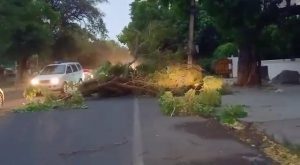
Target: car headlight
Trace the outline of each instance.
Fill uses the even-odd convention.
[[[59,84],[60,81],[59,78],[52,78],[50,81],[51,85],[55,85]]]
[[[39,84],[39,80],[35,78],[31,80],[31,85],[33,85],[34,86]]]

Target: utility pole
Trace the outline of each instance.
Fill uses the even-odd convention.
[[[189,33],[188,50],[188,65],[192,65],[193,63],[193,57],[194,41],[194,32],[195,16],[196,8],[196,4],[195,0],[191,0],[190,15],[189,29]]]

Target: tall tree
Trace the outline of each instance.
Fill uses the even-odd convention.
[[[270,25],[275,24],[280,25],[288,20],[292,16],[300,13],[300,5],[291,5],[291,1],[287,0],[283,1],[283,0],[229,0],[217,0],[213,1],[209,0],[204,0],[205,7],[209,14],[213,16],[219,28],[223,33],[225,35],[229,35],[233,36],[235,42],[239,48],[238,79],[237,83],[240,85],[257,85],[261,83],[260,75],[261,55],[258,51],[261,47],[260,42],[262,40],[264,29]]]
[[[102,3],[108,1],[106,0],[46,0],[51,6],[54,10],[60,13],[60,26],[58,30],[64,30],[70,26],[76,24],[83,28],[92,34],[96,36],[99,35],[97,36],[105,37],[106,35],[107,30],[104,23],[103,18],[104,15],[97,6]]]
[[[0,20],[1,27],[0,28],[0,33],[2,37],[0,39],[0,45],[2,45],[2,56],[6,55],[8,58],[17,60],[19,65],[19,76],[21,80],[25,77],[24,72],[27,68],[27,62],[31,55],[35,54],[39,54],[47,45],[51,44],[53,37],[52,33],[53,29],[52,29],[58,19],[57,15],[46,2],[42,0],[38,1],[28,0],[12,0],[8,1],[4,0],[0,0],[0,11],[1,15]]]
[[[104,14],[100,10],[98,6],[102,3],[107,2],[106,0],[46,0],[51,6],[53,10],[59,12],[60,20],[55,32],[55,41],[53,47],[53,59],[67,59],[84,55],[84,50],[89,48],[90,41],[96,40],[96,38],[106,38],[107,30],[104,23],[103,18]]]

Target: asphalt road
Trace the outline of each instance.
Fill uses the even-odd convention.
[[[101,100],[88,100],[89,109],[85,110],[59,110],[47,112],[15,114],[13,113],[0,117],[0,165],[198,165],[205,164],[227,165],[268,164],[267,160],[254,149],[244,145],[239,142],[225,131],[218,127],[210,124],[205,119],[193,117],[177,118],[173,118],[162,116],[159,110],[157,102],[153,99],[149,98],[143,98],[137,99],[130,97],[126,98],[116,98]]]

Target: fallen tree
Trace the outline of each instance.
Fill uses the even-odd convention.
[[[102,97],[120,96],[137,94],[135,95],[141,95],[156,96],[164,91],[171,91],[179,95],[184,93],[192,88],[198,88],[202,83],[202,73],[200,67],[189,67],[186,65],[176,65],[168,66],[162,69],[158,69],[152,73],[146,73],[141,69],[137,68],[136,70],[132,69],[128,69],[128,65],[124,65],[116,64],[118,65],[105,64],[97,69],[95,72],[95,79],[90,80],[83,83],[79,86],[79,91],[85,96],[96,94]],[[139,68],[145,68],[144,66]]]
[[[79,87],[79,91],[85,96],[86,96],[97,93],[100,96],[106,97],[109,96],[120,96],[134,94],[148,95],[152,96],[156,96],[158,92],[158,89],[153,85],[149,85],[151,84],[147,82],[142,80],[137,80],[128,78],[118,77],[113,77],[104,81],[97,79],[90,80],[86,82],[85,82]]]

